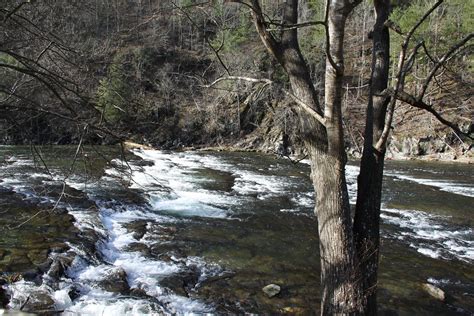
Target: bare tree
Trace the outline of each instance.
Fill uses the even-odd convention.
[[[384,160],[388,138],[392,125],[394,110],[398,100],[403,101],[432,113],[443,123],[449,126],[457,133],[462,133],[458,127],[444,118],[423,101],[423,96],[430,82],[447,58],[472,38],[472,34],[461,40],[436,62],[426,79],[419,96],[411,96],[404,91],[405,78],[410,72],[415,58],[422,43],[409,47],[416,30],[444,0],[437,1],[417,22],[407,33],[401,33],[404,37],[393,89],[388,87],[390,58],[389,53],[389,27],[399,29],[389,20],[390,0],[375,0],[373,4],[376,18],[372,33],[372,59],[370,83],[365,125],[364,146],[358,183],[358,194],[354,219],[351,215],[345,172],[345,166],[347,161],[344,144],[342,113],[342,104],[344,69],[344,41],[346,21],[353,10],[362,0],[327,0],[324,21],[298,21],[298,0],[288,0],[283,2],[281,21],[277,23],[264,12],[258,0],[229,0],[249,7],[258,33],[266,49],[280,64],[288,76],[291,90],[286,93],[292,97],[296,105],[300,123],[300,133],[311,161],[311,176],[316,194],[315,212],[317,216],[321,259],[321,284],[322,290],[321,315],[377,315],[376,294],[378,262],[379,253],[381,192]],[[297,30],[310,25],[320,25],[326,29],[326,58],[324,104],[319,104],[319,98],[299,46]],[[239,77],[228,78],[269,84],[269,80]]]

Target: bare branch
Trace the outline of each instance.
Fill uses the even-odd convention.
[[[401,46],[402,48],[400,52],[399,59],[396,81],[394,92],[389,104],[387,112],[386,119],[383,130],[379,139],[374,147],[377,151],[381,152],[386,145],[389,136],[394,114],[395,106],[398,99],[397,95],[399,91],[403,90],[405,77],[406,77],[407,73],[405,66],[405,63],[407,59],[407,52],[410,41],[413,35],[421,24],[430,16],[432,12],[444,2],[444,0],[438,0],[418,21],[411,29],[407,34]]]
[[[422,87],[421,91],[417,99],[421,101],[421,100],[425,94],[431,81],[434,77],[439,69],[448,59],[451,55],[455,53],[456,50],[463,46],[474,37],[474,33],[471,33],[465,37],[461,40],[455,44],[437,61],[425,80]]]
[[[422,101],[410,94],[403,91],[398,91],[396,98],[401,101],[414,107],[420,109],[427,111],[437,118],[437,120],[450,128],[457,134],[463,135],[473,140],[474,138],[467,133],[460,130],[458,126],[454,123],[446,119],[437,111],[431,106]],[[395,98],[395,93],[392,89],[388,89],[383,94],[390,95]]]
[[[206,35],[205,34],[204,38],[206,42],[211,49],[214,53],[219,62],[229,76],[231,75],[228,67],[227,67],[219,54],[219,52],[220,48],[216,49],[209,40],[208,36]],[[191,24],[196,28],[200,28],[187,12],[183,8],[179,6],[173,1],[172,0],[172,5],[185,15],[184,16],[191,22]]]
[[[251,0],[251,4],[241,0],[227,0],[227,2],[231,2],[238,3],[248,6],[251,10],[251,12],[256,29],[264,45],[271,54],[282,64],[282,49],[280,43],[274,37],[267,29],[267,23],[266,21],[258,0]]]
[[[309,22],[304,22],[296,24],[287,25],[279,23],[272,22],[268,22],[269,25],[274,25],[279,27],[277,28],[268,28],[265,30],[270,31],[283,31],[292,30],[305,27],[319,25],[326,26],[326,22],[324,21],[307,21]]]
[[[326,123],[326,119],[322,116],[314,109],[310,106],[302,101],[293,94],[285,89],[283,89],[283,92],[287,95],[291,97],[295,102],[297,104],[307,113],[314,118],[320,123],[321,123],[324,127]]]
[[[292,93],[282,88],[282,91],[288,96],[292,98],[294,102],[298,105],[308,114],[314,118],[324,126],[326,122],[325,118],[321,115],[313,108],[298,98]],[[266,85],[275,84],[275,82],[268,79],[262,79],[249,77],[235,76],[230,76],[226,77],[222,77],[217,79],[211,83],[202,87],[210,88],[220,82],[228,80],[239,80],[246,81],[254,83],[263,83]]]
[[[211,83],[207,85],[205,85],[202,87],[209,88],[215,85],[220,82],[225,81],[246,81],[254,83],[272,83],[274,82],[268,79],[262,79],[249,77],[237,76],[227,76],[225,77],[221,77],[217,79]]]
[[[398,34],[400,35],[404,35],[399,25],[398,25],[394,22],[390,20],[388,20],[384,23],[384,27],[385,26],[394,31]]]
[[[326,0],[326,7],[324,25],[325,25],[326,45],[325,50],[327,58],[332,67],[337,71],[335,72],[339,72],[340,68],[336,63],[332,57],[331,53],[330,52],[330,38],[328,22],[329,16],[330,4],[330,0]]]
[[[444,0],[439,0],[424,14],[412,28],[407,35],[407,37],[405,41],[406,45],[407,45],[410,39],[415,32],[422,23],[430,16],[432,12],[444,2]]]

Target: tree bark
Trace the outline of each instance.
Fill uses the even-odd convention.
[[[360,282],[360,274],[353,242],[351,215],[345,173],[346,158],[342,125],[342,98],[344,69],[343,46],[346,20],[353,7],[350,2],[342,0],[328,1],[327,24],[327,30],[328,34],[325,79],[325,107],[324,114],[328,141],[327,152],[323,155],[313,155],[313,182],[317,193],[316,208],[318,220],[322,271],[321,276],[323,289],[322,298],[322,315],[356,315],[363,307],[363,294]]]
[[[316,194],[315,212],[318,219],[318,227],[320,243],[322,300],[321,301],[321,315],[358,315],[363,310],[364,299],[353,236],[352,222],[345,173],[346,157],[344,147],[341,106],[342,106],[342,83],[344,72],[343,47],[345,24],[348,15],[359,1],[339,0],[329,0],[326,27],[328,34],[328,43],[325,89],[325,107],[323,112],[318,100],[318,95],[311,80],[310,72],[298,46],[297,28],[283,29],[281,41],[277,41],[266,29],[266,24],[258,0],[252,0],[252,13],[256,28],[264,45],[282,66],[288,75],[291,88],[295,97],[324,117],[325,125],[299,108],[300,133],[310,157],[312,170],[311,176]],[[283,25],[297,25],[298,0],[286,0],[283,10]]]
[[[383,132],[387,107],[389,100],[382,92],[387,88],[389,73],[390,52],[389,43],[389,30],[385,25],[390,13],[390,0],[375,0],[374,4],[376,16],[376,20],[372,34],[373,47],[372,52],[372,63],[371,82],[366,117],[364,148],[361,161],[361,168],[358,180],[358,192],[354,223],[354,234],[356,249],[360,264],[363,283],[363,290],[367,300],[364,306],[364,315],[377,315],[377,297],[376,292],[379,255],[381,193],[383,174],[385,150],[377,151],[374,147]]]

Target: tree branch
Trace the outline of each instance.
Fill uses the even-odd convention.
[[[421,91],[417,99],[421,101],[425,94],[431,81],[434,77],[436,73],[439,69],[448,59],[453,53],[461,47],[463,46],[474,37],[474,33],[471,33],[465,37],[460,41],[455,44],[437,61],[425,80],[422,87]]]
[[[329,17],[330,4],[330,0],[326,0],[326,7],[324,24],[325,28],[325,33],[326,43],[325,52],[328,60],[331,65],[336,71],[337,72],[339,72],[340,68],[334,60],[330,52],[330,38],[328,21]]]
[[[285,89],[283,89],[283,92],[287,95],[291,97],[295,102],[298,105],[308,114],[314,118],[320,123],[324,126],[326,126],[326,119],[322,116],[314,109],[310,106],[302,101],[293,94]]]
[[[272,22],[268,22],[269,26],[270,25],[278,26],[280,28],[268,28],[265,30],[270,31],[283,31],[292,30],[305,27],[319,25],[326,26],[326,22],[324,21],[308,21],[306,22],[302,22],[302,23],[286,25],[284,24]]]
[[[395,107],[397,100],[398,100],[397,95],[399,91],[403,90],[404,85],[404,81],[407,74],[405,66],[405,63],[407,59],[407,52],[410,41],[413,35],[418,28],[429,16],[432,12],[444,2],[444,0],[438,0],[418,21],[411,29],[407,34],[402,44],[402,48],[400,52],[399,59],[395,88],[389,105],[383,130],[379,139],[374,147],[377,151],[381,152],[386,145],[390,132],[391,125],[392,125]]]
[[[446,119],[437,111],[431,106],[420,100],[414,96],[404,91],[399,91],[396,95],[397,100],[401,101],[416,108],[424,110],[432,114],[438,121],[452,129],[455,133],[466,136],[472,140],[474,140],[474,138],[467,133],[461,131],[459,127],[454,123]],[[388,89],[383,92],[383,94],[388,95],[395,97],[395,91],[392,89]]]
[[[292,93],[287,90],[282,88],[282,91],[288,96],[293,99],[294,102],[307,113],[314,118],[324,126],[326,122],[325,118],[321,115],[314,109],[310,106],[298,98]],[[267,85],[275,84],[275,82],[268,79],[262,79],[249,77],[237,76],[229,76],[223,77],[217,79],[211,83],[202,87],[210,88],[220,82],[228,80],[239,80],[246,81],[254,83],[263,83]]]
[[[230,76],[230,72],[228,67],[227,67],[222,59],[219,54],[220,47],[217,51],[210,41],[207,35],[204,35],[204,38],[207,44],[211,49],[221,65],[225,70],[228,75]],[[191,23],[196,29],[199,29],[199,27],[196,23],[186,11],[175,3],[176,2],[172,1],[172,5],[177,9],[184,14],[184,15]]]
[[[239,3],[248,6],[251,10],[251,12],[256,29],[264,45],[271,54],[282,64],[282,49],[280,44],[274,37],[266,28],[268,23],[266,22],[261,8],[258,0],[251,0],[250,4],[242,0],[226,0],[226,2],[230,2]]]
[[[221,77],[217,79],[211,83],[207,85],[203,85],[203,87],[208,88],[210,88],[220,82],[225,81],[246,81],[254,83],[267,83],[271,84],[274,82],[268,79],[262,79],[249,77],[237,76],[227,76],[225,77]]]

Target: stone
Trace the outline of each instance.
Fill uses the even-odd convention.
[[[124,269],[120,267],[110,269],[107,273],[103,280],[99,281],[98,284],[100,287],[109,292],[125,294],[131,290],[127,281],[127,277],[126,273]]]
[[[281,290],[281,287],[278,285],[274,284],[270,284],[262,288],[262,290],[267,296],[267,297],[271,298],[279,294]]]
[[[174,276],[170,276],[166,277],[160,281],[160,285],[167,288],[173,292],[174,293],[181,296],[188,296],[183,279],[181,278],[177,275],[172,275]]]
[[[125,226],[129,232],[133,232],[133,236],[136,240],[140,240],[146,234],[147,230],[147,221],[142,220],[138,220],[133,222],[132,222],[125,225]]]
[[[445,301],[446,299],[446,295],[444,291],[437,287],[433,285],[428,283],[424,283],[423,285],[423,289],[434,298],[441,301]]]
[[[127,246],[126,250],[132,252],[140,252],[143,256],[148,257],[150,257],[150,251],[149,247],[145,244],[137,242],[133,242]]]
[[[165,287],[169,289],[173,292],[179,295],[184,296],[188,296],[188,291],[192,289],[197,283],[199,279],[199,273],[196,269],[191,269],[186,271],[163,278],[160,282],[160,285]]]
[[[132,288],[130,291],[130,295],[134,297],[141,298],[149,298],[149,296],[144,289],[138,288]]]
[[[32,268],[34,269],[31,269],[22,273],[22,277],[25,281],[29,281],[33,282],[37,284],[41,284],[41,271],[38,269]]]
[[[76,255],[72,252],[67,252],[69,253],[59,255],[54,258],[52,263],[47,273],[49,277],[58,280],[64,275],[67,268],[71,266]]]
[[[38,292],[33,292],[29,293],[29,297],[26,303],[23,308],[23,311],[30,312],[38,312],[36,313],[45,312],[53,312],[55,309],[55,303],[53,299],[52,299],[50,295],[44,292]]]

